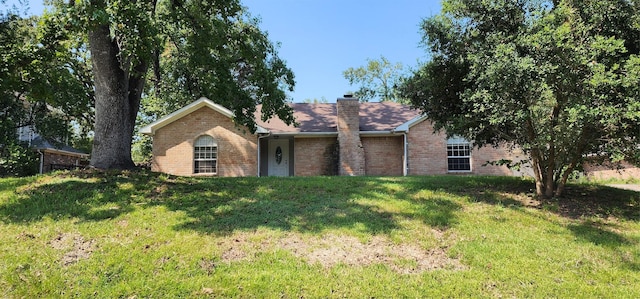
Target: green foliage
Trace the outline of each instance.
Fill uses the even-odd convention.
[[[151,137],[146,135],[136,136],[133,141],[132,148],[132,158],[134,162],[138,165],[144,166],[146,167],[151,165],[152,159],[152,141]]]
[[[303,100],[302,103],[311,103],[315,104],[324,103],[328,103],[328,101],[324,96],[319,99],[317,98],[312,98],[314,99],[308,98]]]
[[[278,56],[276,45],[269,40],[267,34],[259,29],[259,20],[250,16],[246,9],[234,1],[205,4],[195,1],[186,1],[180,6],[167,5],[164,9],[159,9],[158,16],[164,35],[159,36],[162,41],[156,66],[153,70],[153,84],[149,84],[148,94],[153,96],[143,100],[143,112],[157,116],[163,116],[178,109],[200,97],[204,96],[235,112],[235,121],[250,128],[255,128],[254,114],[257,105],[262,104],[262,111],[264,120],[276,115],[288,123],[293,123],[292,110],[287,104],[288,99],[285,91],[292,91],[295,83],[293,73]]]
[[[385,57],[381,56],[379,60],[375,59],[367,59],[367,65],[355,68],[351,67],[343,72],[343,76],[348,80],[350,85],[359,84],[360,88],[353,94],[363,102],[367,102],[373,99],[378,99],[381,101],[390,101],[402,103],[406,102],[397,91],[397,86],[401,84],[405,72],[401,63],[392,64]]]
[[[556,5],[543,1],[481,1],[454,0],[443,2],[443,13],[423,21],[424,43],[430,49],[432,60],[412,75],[401,88],[403,95],[411,100],[412,104],[426,112],[435,123],[436,129],[444,129],[450,134],[465,136],[479,146],[490,144],[508,143],[522,147],[531,157],[530,161],[536,177],[538,194],[546,196],[560,195],[570,174],[581,165],[586,155],[608,156],[613,161],[623,159],[637,161],[640,132],[639,75],[640,32],[637,5],[627,1],[557,1]]]
[[[93,87],[90,76],[87,76],[86,65],[80,58],[87,53],[69,43],[59,43],[65,34],[63,29],[50,26],[45,21],[47,16],[42,19],[34,17],[24,19],[9,13],[0,20],[0,84],[0,102],[2,106],[0,122],[0,144],[10,144],[14,142],[16,130],[23,127],[33,128],[39,135],[51,140],[64,140],[70,137],[71,124],[75,124],[86,132],[93,121],[91,106],[93,102]]]
[[[303,297],[307,298],[334,297],[432,297],[445,298],[494,297],[541,298],[640,297],[640,220],[637,208],[640,193],[590,185],[571,185],[573,192],[559,201],[538,202],[530,196],[531,180],[510,177],[421,176],[395,178],[363,177],[220,178],[184,178],[146,172],[64,172],[35,177],[0,179],[0,287],[6,297],[171,297],[190,298],[213,297]],[[457,261],[458,265],[424,269],[419,266],[442,261]],[[571,202],[579,209],[567,209]]]
[[[130,143],[141,141],[133,137],[135,124],[139,127],[176,110],[201,97],[207,97],[233,111],[236,123],[255,131],[254,113],[257,105],[262,104],[262,115],[265,120],[276,115],[287,123],[293,123],[292,109],[288,106],[287,91],[292,91],[295,83],[293,73],[278,56],[277,47],[258,26],[258,20],[251,17],[238,0],[200,1],[62,1],[54,1],[55,11],[48,18],[49,25],[71,33],[66,36],[68,41],[94,51],[93,55],[80,57],[77,61],[92,62],[92,67],[82,68],[83,77],[95,79],[95,105],[96,109],[92,165],[101,168],[128,168],[133,166]],[[93,87],[93,80],[82,80]],[[140,147],[133,149],[139,153]]]
[[[237,1],[212,1],[208,2],[188,1],[104,1],[100,2],[77,2],[72,5],[58,3],[58,9],[54,22],[59,25],[68,26],[82,35],[95,26],[108,25],[111,35],[118,44],[120,65],[123,69],[132,72],[144,71],[149,79],[142,101],[143,122],[172,112],[200,97],[205,96],[230,109],[236,114],[236,121],[251,128],[255,127],[253,113],[257,104],[262,104],[265,118],[275,115],[288,122],[293,122],[285,91],[292,91],[294,84],[293,73],[277,55],[277,48],[258,27],[258,19],[252,18]]]
[[[15,141],[0,146],[0,177],[14,176],[19,177],[30,176],[38,173],[38,166],[39,158],[36,152],[28,148],[27,144],[22,144]]]

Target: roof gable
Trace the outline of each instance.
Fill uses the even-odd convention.
[[[140,133],[144,134],[153,135],[159,129],[174,122],[175,121],[203,107],[207,107],[227,117],[231,118],[235,117],[234,116],[233,112],[226,108],[213,102],[205,97],[201,97],[201,98],[182,108],[166,116],[161,118],[154,122],[140,129]],[[256,133],[267,133],[268,131],[258,125]]]

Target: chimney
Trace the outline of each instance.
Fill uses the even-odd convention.
[[[339,154],[339,175],[356,176],[365,175],[365,163],[364,150],[360,139],[359,116],[359,111],[360,105],[359,100],[348,94],[341,98],[337,99],[338,134]]]

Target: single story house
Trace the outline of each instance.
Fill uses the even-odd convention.
[[[323,103],[319,104],[299,103],[291,104],[298,126],[289,126],[277,118],[264,122],[260,121],[260,106],[256,113],[257,127],[254,134],[247,128],[234,125],[232,112],[208,99],[202,98],[142,128],[141,133],[153,136],[153,149],[152,170],[180,176],[292,176],[347,175],[397,176],[408,175],[445,174],[520,175],[503,166],[485,165],[487,161],[496,161],[504,158],[519,159],[520,153],[503,148],[485,147],[478,149],[462,138],[447,138],[445,134],[434,132],[432,124],[425,116],[405,105],[390,102],[370,103],[361,103],[355,98],[346,95],[335,103]]]
[[[30,126],[24,126],[26,127],[21,127],[17,130],[18,140],[28,143],[29,147],[38,153],[39,159],[38,172],[41,174],[55,170],[68,169],[72,169],[88,165],[89,157],[90,155],[65,144],[55,144],[42,137]]]
[[[40,174],[56,170],[70,169],[74,169],[87,166],[89,162],[89,154],[86,153],[67,145],[55,145],[46,140],[41,137],[37,137],[32,142],[31,146],[39,155],[39,172]]]

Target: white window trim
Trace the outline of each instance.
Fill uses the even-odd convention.
[[[211,136],[207,135],[202,135],[195,139],[193,150],[193,173],[197,175],[217,175],[218,171],[217,172],[218,166],[218,156],[219,148],[216,139]],[[196,167],[196,163],[203,161],[215,161],[215,166],[212,172],[197,172],[198,168]],[[215,158],[208,159],[204,158],[197,158],[196,155],[197,148],[212,148],[212,153],[215,153]],[[211,138],[211,143],[204,145],[199,145],[198,143],[201,139],[207,137]]]
[[[447,140],[447,169],[448,173],[470,173],[473,171],[472,154],[472,147],[471,142],[465,139],[460,137],[455,136]],[[449,169],[449,158],[465,158],[469,159],[469,170],[453,170]],[[467,146],[468,148],[469,155],[455,156],[449,156],[449,146]]]

